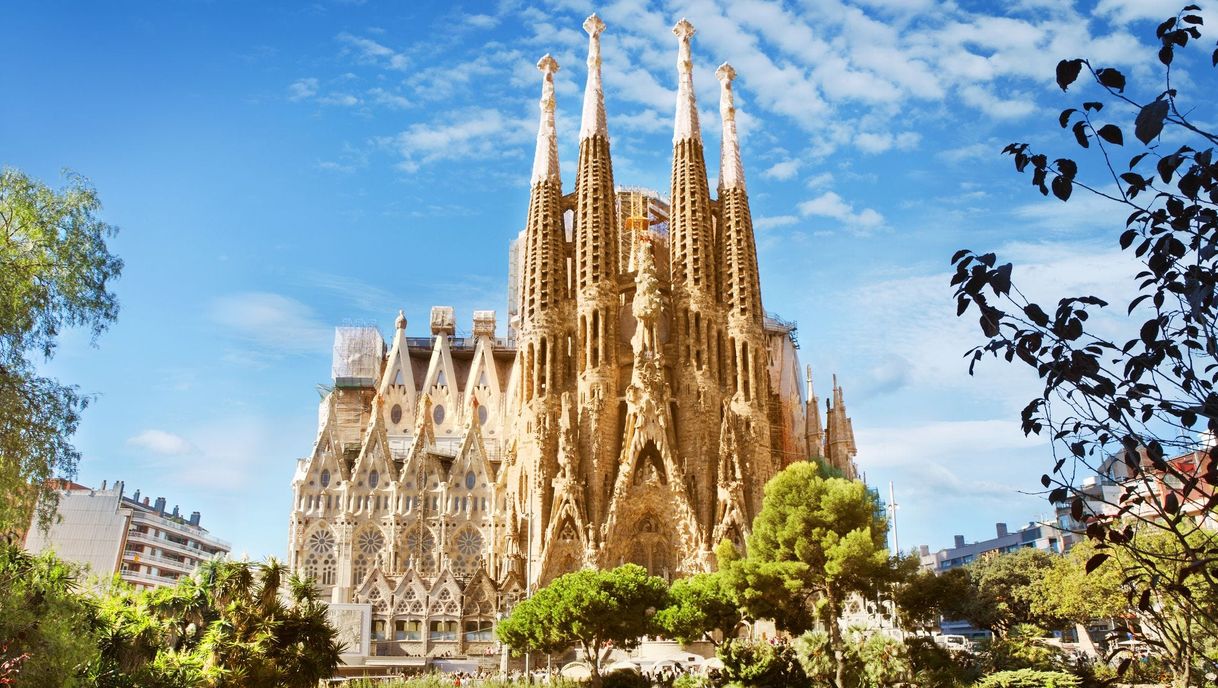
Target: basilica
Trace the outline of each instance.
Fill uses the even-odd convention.
[[[555,127],[554,58],[541,58],[540,119],[524,228],[509,251],[509,309],[501,332],[494,311],[474,311],[469,336],[458,336],[456,315],[451,307],[431,308],[428,337],[407,336],[407,318],[400,312],[389,344],[376,328],[347,327],[336,330],[331,385],[324,390],[312,452],[296,466],[290,522],[289,565],[313,578],[331,604],[331,612],[354,659],[486,657],[497,650],[492,625],[516,600],[566,571],[635,562],[668,580],[713,568],[713,547],[727,539],[743,549],[767,480],[791,462],[818,456],[853,478],[855,441],[836,380],[823,408],[813,390],[811,371],[800,369],[795,326],[763,310],[754,234],[736,126],[731,65],[718,68],[722,138],[717,193],[711,194],[693,83],[691,49],[694,27],[684,19],[675,26],[678,83],[669,194],[616,184],[601,79],[600,35],[606,26],[594,14],[583,24],[590,42],[574,184],[563,189]]]

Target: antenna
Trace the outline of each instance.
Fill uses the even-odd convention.
[[[896,514],[898,505],[895,499],[894,486],[891,480],[889,486],[890,498],[887,510],[890,514],[890,520],[892,528],[893,542],[893,553],[899,556],[900,555]]]

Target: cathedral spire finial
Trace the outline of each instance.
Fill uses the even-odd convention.
[[[721,84],[720,103],[720,111],[722,122],[722,133],[719,189],[739,188],[745,191],[745,182],[736,125],[736,113],[732,83],[737,74],[729,63],[724,63],[716,70],[716,75]]]
[[[599,36],[605,28],[605,23],[594,13],[584,21],[583,28],[589,35],[589,45],[587,61],[588,73],[584,97],[580,137],[581,141],[596,135],[607,136],[607,131],[604,98],[601,76],[601,57]]]
[[[679,79],[674,131],[674,144],[682,140],[693,139],[700,142],[700,131],[692,73],[691,40],[696,31],[691,23],[683,18],[673,27],[673,33],[677,36],[679,43],[677,66]]]
[[[555,126],[555,110],[556,104],[554,82],[554,75],[560,67],[553,57],[547,53],[537,62],[537,67],[543,74],[542,96],[540,102],[540,119],[531,184],[535,186],[539,183],[560,180],[556,131]]]

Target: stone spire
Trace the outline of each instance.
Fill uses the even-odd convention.
[[[536,325],[538,320],[559,304],[566,292],[566,264],[564,248],[565,232],[562,219],[561,200],[562,193],[558,159],[555,125],[554,73],[559,69],[556,62],[548,53],[538,63],[538,69],[544,73],[540,106],[540,119],[528,214],[526,224],[521,296],[522,329]]]
[[[601,57],[599,36],[605,28],[604,22],[594,13],[585,20],[583,27],[589,35],[589,45],[587,61],[588,73],[584,97],[580,136],[580,141],[596,135],[607,136],[607,130],[601,74]]]
[[[600,35],[605,28],[604,22],[593,13],[582,25],[589,36],[587,63],[588,71],[580,130],[574,214],[575,273],[577,388],[580,401],[580,441],[585,462],[581,467],[580,479],[584,484],[607,485],[611,483],[618,458],[618,404],[617,349],[620,302],[618,285],[619,259],[618,221],[614,181],[601,78]],[[587,506],[590,522],[598,527],[604,517],[608,496],[603,489],[589,490]]]
[[[716,276],[712,242],[710,201],[703,148],[698,121],[692,76],[691,39],[696,29],[683,18],[672,30],[678,39],[678,89],[675,118],[670,217],[670,256],[671,278],[674,288],[683,287],[688,290],[686,295],[696,300],[694,292],[706,292],[708,303],[714,300]]]
[[[753,339],[755,347],[765,346],[762,331],[764,313],[761,308],[760,289],[755,240],[736,129],[734,99],[732,82],[736,75],[735,70],[726,62],[718,68],[716,74],[721,84],[720,109],[723,129],[719,186],[719,198],[722,240],[722,273],[723,300],[726,306],[729,332],[732,336]]]
[[[554,82],[554,74],[559,70],[559,66],[552,56],[547,53],[537,62],[537,68],[544,73],[540,111],[540,119],[531,184],[535,186],[540,182],[553,180],[560,181],[557,141],[555,123],[555,110],[556,106]]]
[[[691,23],[683,18],[672,28],[679,41],[677,66],[678,70],[678,90],[674,129],[674,143],[688,139],[694,139],[700,142],[701,138],[692,73],[691,40],[696,31]]]
[[[732,83],[736,76],[734,68],[729,63],[724,63],[716,70],[716,75],[721,84],[720,103],[720,111],[722,122],[722,136],[719,181],[720,194],[724,189],[735,188],[746,189],[737,133],[733,90]]]
[[[832,401],[827,400],[826,429],[825,436],[826,458],[832,466],[842,471],[847,478],[853,478],[857,473],[853,460],[857,452],[857,448],[851,420],[847,414],[844,402],[843,392],[834,374],[833,381]]]

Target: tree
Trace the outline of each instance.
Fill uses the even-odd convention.
[[[174,587],[135,592],[118,585],[102,608],[108,631],[102,642],[102,660],[94,672],[99,688],[153,687],[248,688],[310,688],[334,673],[342,650],[335,630],[328,622],[326,609],[309,580],[287,575],[284,567],[273,559],[264,564],[212,560]]]
[[[85,679],[89,665],[97,660],[100,628],[95,607],[91,600],[76,591],[82,573],[78,567],[60,560],[48,552],[34,557],[13,543],[3,542],[0,546],[0,647],[6,651],[3,660],[25,656],[17,665],[14,686],[64,687],[87,686]]]
[[[1039,626],[1052,626],[1058,620],[1038,615],[1034,609],[1042,577],[1053,567],[1055,555],[1033,548],[1021,548],[1011,552],[985,555],[965,567],[973,589],[975,602],[958,611],[973,614],[973,618],[963,617],[1003,638],[1018,624],[1033,624]]]
[[[55,505],[55,494],[47,484],[52,477],[73,477],[80,456],[69,440],[88,401],[76,388],[36,374],[31,356],[53,357],[59,332],[65,327],[87,327],[96,339],[116,317],[119,306],[108,286],[121,272],[122,262],[110,253],[105,242],[117,229],[97,218],[101,205],[94,189],[82,178],[69,175],[67,187],[57,192],[13,169],[0,171],[0,534],[28,527],[31,509],[36,509],[41,525],[49,524]]]
[[[1218,448],[1198,441],[1197,433],[1218,434],[1218,163],[1213,156],[1218,136],[1197,123],[1214,121],[1210,96],[1189,101],[1177,87],[1197,83],[1172,70],[1199,57],[1184,52],[1189,42],[1200,40],[1203,19],[1198,6],[1190,5],[1155,29],[1163,84],[1140,91],[1118,70],[1075,58],[1059,62],[1056,81],[1064,92],[1085,75],[1091,90],[1079,107],[1062,110],[1057,120],[1102,172],[1088,178],[1074,159],[1035,152],[1027,143],[1011,143],[1004,151],[1040,192],[1068,202],[1077,188],[1127,210],[1126,226],[1113,233],[1114,242],[1143,268],[1135,277],[1136,296],[1118,314],[1104,311],[1109,302],[1095,295],[1065,296],[1049,311],[1024,296],[1015,283],[1012,264],[1000,264],[995,254],[960,250],[952,257],[958,314],[975,311],[985,342],[969,352],[971,373],[986,354],[1031,367],[1043,382],[1042,392],[1022,409],[1024,433],[1050,435],[1056,462],[1040,479],[1052,502],[1068,505],[1098,548],[1086,568],[1090,570],[1115,554],[1134,558],[1147,575],[1140,579],[1139,609],[1154,597],[1170,593],[1187,613],[1201,616],[1205,611],[1190,592],[1196,585],[1218,592],[1218,544],[1194,536],[1218,504]],[[1125,475],[1119,495],[1088,495],[1076,481],[1102,468]],[[1133,543],[1140,530],[1159,532],[1175,541],[1180,562]],[[1119,148],[1131,156],[1126,166],[1114,160]],[[1103,328],[1092,325],[1099,312],[1109,313]],[[1218,66],[1218,50],[1209,60]]]
[[[640,637],[662,632],[655,615],[668,604],[667,584],[661,578],[648,575],[645,569],[635,564],[627,564],[612,570],[582,570],[560,576],[514,607],[510,615],[497,625],[496,632],[501,641],[518,653],[526,651],[559,652],[576,645],[591,668],[594,682],[599,686],[602,652],[610,645],[625,649],[636,647]]]
[[[727,582],[746,613],[755,618],[772,618],[779,628],[796,635],[819,625],[827,632],[835,663],[835,686],[844,688],[845,648],[839,623],[847,598],[853,594],[871,595],[891,576],[885,544],[887,524],[876,496],[860,481],[824,477],[813,462],[796,462],[782,471],[765,486],[763,503],[747,542],[747,556],[726,568]]]
[[[701,640],[708,640],[717,646],[719,642],[712,636],[715,630],[721,631],[723,639],[727,639],[743,617],[740,609],[726,583],[724,574],[720,571],[702,573],[674,581],[669,589],[671,604],[658,612],[657,621],[667,635],[685,643]]]
[[[893,598],[903,625],[910,629],[924,629],[937,628],[940,617],[955,619],[978,619],[988,616],[988,612],[973,608],[985,604],[965,568],[953,568],[938,574],[930,571],[916,570],[905,572],[894,589]],[[976,626],[987,627],[989,619]]]
[[[1087,540],[1076,545],[1065,555],[1057,558],[1034,585],[1032,610],[1037,616],[1060,619],[1075,624],[1083,624],[1096,619],[1107,619],[1128,616],[1131,609],[1123,587],[1124,577],[1116,563],[1099,567],[1090,573],[1086,572],[1086,565],[1096,552],[1095,545]]]

